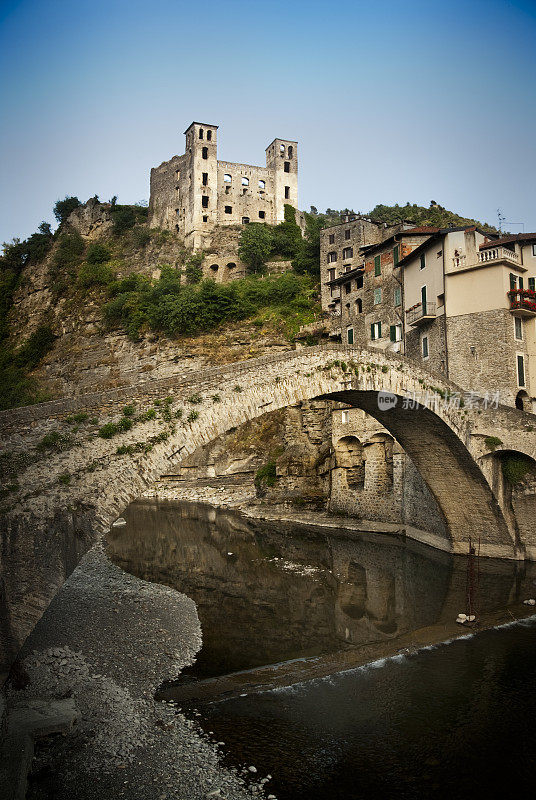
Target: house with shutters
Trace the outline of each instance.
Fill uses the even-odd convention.
[[[420,361],[432,370],[444,372],[450,379],[464,388],[481,396],[499,393],[501,402],[531,411],[536,405],[536,234],[532,233],[496,238],[475,227],[461,227],[439,230],[401,260],[399,266],[403,273],[404,303],[405,353],[411,358]]]

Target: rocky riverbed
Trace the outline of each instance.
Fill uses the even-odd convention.
[[[19,689],[10,688],[7,700],[9,715],[27,707],[35,700],[73,699],[79,719],[67,734],[43,741],[37,748],[27,797],[60,800],[103,800],[110,798],[199,800],[209,797],[243,800],[265,794],[263,776],[247,769],[243,775],[222,768],[219,748],[202,734],[201,730],[167,703],[154,701],[154,692],[164,679],[177,675],[184,666],[192,663],[201,645],[201,632],[194,601],[170,588],[141,581],[111,564],[100,546],[88,553],[53,601],[23,649],[18,677]]]

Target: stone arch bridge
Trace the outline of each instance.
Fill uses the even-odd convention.
[[[407,452],[424,479],[442,512],[448,537],[442,538],[419,530],[407,533],[450,552],[467,552],[468,536],[481,538],[483,555],[519,559],[536,557],[536,532],[532,533],[536,496],[529,487],[518,500],[523,512],[517,515],[497,464],[502,454],[518,454],[536,461],[536,416],[509,407],[475,408],[459,388],[400,356],[340,345],[303,348],[215,368],[98,393],[81,395],[0,413],[2,459],[16,474],[3,497],[0,594],[9,613],[3,624],[5,649],[16,650],[83,553],[103,534],[124,508],[178,461],[231,428],[273,410],[314,398],[328,398],[360,408],[377,418]],[[97,432],[108,421],[118,421],[126,404],[136,406],[133,427],[105,440]],[[397,403],[384,411],[377,402],[380,392],[391,392]],[[456,392],[465,398],[459,408],[451,399]]]

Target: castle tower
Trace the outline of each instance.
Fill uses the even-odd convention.
[[[266,166],[274,174],[274,223],[284,222],[284,204],[289,204],[298,209],[298,165],[297,142],[276,138],[266,149]]]
[[[214,125],[193,122],[185,132],[186,142],[185,154],[187,158],[187,183],[184,187],[185,199],[184,207],[185,211],[184,227],[185,233],[185,244],[195,249],[203,248],[204,240],[203,234],[209,231],[217,222],[217,134],[218,126]]]

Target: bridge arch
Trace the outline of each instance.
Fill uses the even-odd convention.
[[[318,346],[280,353],[187,375],[179,375],[132,386],[0,413],[0,433],[4,441],[12,437],[13,447],[32,453],[44,435],[65,425],[65,417],[82,411],[91,416],[118,418],[126,402],[134,403],[139,413],[154,408],[155,402],[171,396],[171,420],[152,414],[111,440],[82,434],[69,448],[46,452],[46,460],[30,460],[18,479],[23,491],[12,500],[2,522],[3,562],[6,600],[11,609],[19,604],[23,611],[12,611],[14,637],[23,642],[33,616],[34,623],[79,558],[132,500],[138,497],[175,463],[229,430],[267,412],[317,398],[326,398],[359,408],[376,418],[403,448],[423,478],[444,516],[447,537],[432,536],[422,539],[445,550],[466,553],[469,536],[481,536],[483,555],[518,558],[525,552],[510,516],[504,513],[484,467],[490,441],[499,441],[501,449],[517,450],[536,460],[536,418],[531,414],[507,408],[477,410],[443,403],[450,393],[462,390],[395,354],[342,346]],[[24,553],[42,553],[40,598],[29,611],[23,599],[25,557],[21,557],[20,542],[24,543]],[[380,395],[388,391],[395,402],[386,410],[377,403]],[[141,451],[136,445],[143,440],[152,444]],[[404,402],[414,394],[420,398],[416,403]],[[532,543],[530,557],[536,558],[536,542]],[[179,422],[174,410],[185,412]],[[407,532],[419,539],[419,532]]]

